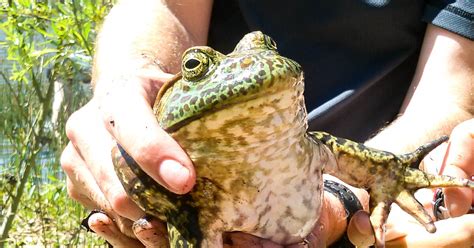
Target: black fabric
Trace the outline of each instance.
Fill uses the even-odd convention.
[[[415,69],[426,26],[422,20],[425,8],[429,8],[423,0],[347,0],[317,1],[295,0],[291,1],[275,0],[215,0],[209,38],[210,45],[225,53],[230,52],[243,35],[249,31],[260,30],[269,35],[277,42],[278,50],[282,55],[293,59],[302,65],[305,72],[305,95],[307,109],[311,112],[309,120],[310,130],[322,130],[362,142],[396,117],[412,79]]]

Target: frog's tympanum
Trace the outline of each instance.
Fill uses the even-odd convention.
[[[474,189],[474,183],[470,181],[426,174],[415,168],[426,154],[445,139],[441,139],[421,147],[412,153],[399,155],[373,149],[357,143],[321,132],[307,132],[307,118],[303,95],[304,84],[302,68],[294,61],[279,55],[274,40],[260,32],[252,32],[243,38],[232,53],[224,55],[208,47],[192,47],[183,54],[181,74],[164,86],[158,95],[154,108],[158,122],[182,147],[193,161],[197,174],[197,183],[189,194],[181,195],[173,194],[152,180],[120,146],[114,150],[114,162],[117,173],[127,193],[146,213],[167,222],[171,247],[222,247],[222,232],[242,231],[283,244],[302,242],[314,227],[320,214],[323,194],[322,172],[333,174],[351,185],[366,188],[370,193],[371,221],[374,227],[379,246],[383,246],[383,227],[389,212],[391,203],[395,203],[419,221],[430,233],[436,230],[431,217],[413,196],[415,190],[424,187],[468,186]]]

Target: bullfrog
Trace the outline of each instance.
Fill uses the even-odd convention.
[[[415,190],[424,187],[440,187],[457,186],[474,188],[474,182],[468,180],[427,174],[416,168],[427,153],[446,139],[442,138],[419,148],[412,153],[397,155],[367,147],[362,144],[336,137],[324,132],[307,132],[307,114],[303,97],[304,85],[303,71],[299,63],[279,55],[275,41],[261,32],[256,31],[245,35],[230,54],[225,55],[207,46],[192,47],[183,53],[181,72],[161,88],[154,105],[154,111],[159,125],[175,139],[191,158],[195,167],[197,176],[196,184],[190,193],[182,195],[172,193],[157,183],[142,170],[119,144],[112,152],[116,172],[127,193],[147,214],[167,222],[170,247],[223,247],[223,233],[237,231],[248,233],[282,244],[302,242],[315,226],[321,212],[323,192],[323,173],[329,173],[354,186],[367,189],[370,193],[371,220],[379,246],[383,246],[384,224],[390,210],[390,204],[395,203],[419,221],[430,233],[435,231],[433,220],[413,196]]]

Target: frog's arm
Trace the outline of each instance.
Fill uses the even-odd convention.
[[[112,151],[113,162],[115,171],[125,190],[130,197],[144,210],[147,215],[153,216],[167,223],[170,247],[187,247],[191,248],[196,247],[200,247],[203,237],[198,221],[198,210],[191,206],[193,201],[191,194],[179,195],[171,192],[155,181],[143,171],[131,156],[118,144]]]
[[[403,210],[411,215],[421,223],[431,233],[436,231],[433,220],[420,203],[413,197],[414,191],[421,188],[450,187],[465,187],[474,188],[474,182],[466,179],[459,179],[444,175],[432,175],[417,169],[424,156],[448,138],[444,137],[420,147],[411,153],[400,155],[367,147],[362,144],[345,139],[339,138],[323,132],[311,132],[307,134],[318,144],[324,144],[334,155],[336,163],[327,165],[329,173],[352,185],[368,189],[371,197],[370,202],[371,220],[375,233],[377,242],[382,245],[384,225],[388,216],[391,203],[397,203]]]

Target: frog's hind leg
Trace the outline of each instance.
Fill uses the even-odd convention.
[[[405,189],[400,192],[396,198],[395,201],[403,210],[411,215],[421,223],[429,233],[434,233],[436,229],[430,216],[419,202],[413,197],[413,194],[417,189],[424,188],[468,187],[468,188],[474,189],[474,182],[468,179],[456,178],[445,175],[438,175],[428,174],[418,169],[412,168],[406,168],[404,179],[405,185]]]
[[[384,247],[385,223],[389,213],[391,204],[396,203],[406,212],[410,214],[422,224],[428,232],[436,231],[433,220],[420,203],[412,196],[416,190],[422,188],[451,187],[466,187],[474,189],[474,182],[467,179],[454,178],[449,176],[429,174],[417,169],[424,156],[448,138],[443,137],[423,146],[408,154],[398,155],[389,152],[373,149],[349,140],[335,137],[323,132],[309,132],[309,137],[313,139],[317,145],[319,151],[323,143],[333,155],[334,160],[328,160],[327,168],[331,174],[354,186],[368,188],[370,195],[370,205],[371,215],[370,219],[374,229],[377,247]],[[334,165],[328,161],[335,161]]]
[[[419,223],[423,225],[428,232],[432,233],[436,232],[436,228],[433,219],[423,206],[414,196],[414,192],[421,188],[456,187],[466,187],[474,189],[474,182],[467,179],[457,178],[445,175],[435,175],[426,173],[418,169],[417,168],[425,156],[432,150],[447,139],[447,137],[443,137],[418,148],[414,152],[398,156],[400,165],[406,165],[406,167],[402,166],[399,168],[404,168],[404,172],[401,176],[402,184],[400,184],[399,189],[393,201],[395,203],[403,210],[415,218]],[[383,224],[386,221],[378,222],[377,219],[384,219],[388,213],[385,209],[376,204],[371,216],[371,221],[374,226],[374,230],[377,237],[376,239],[379,243],[378,246],[383,246]],[[377,211],[378,207],[382,210]],[[383,204],[380,206],[387,206]]]
[[[467,179],[456,178],[445,175],[436,175],[425,173],[417,168],[426,154],[427,154],[437,146],[448,139],[447,135],[436,140],[418,148],[418,149],[411,153],[405,154],[400,156],[402,163],[409,164],[411,168],[406,168],[404,175],[405,190],[401,191],[396,198],[395,201],[403,210],[411,215],[423,225],[428,232],[433,233],[437,230],[436,229],[430,216],[422,206],[413,196],[413,192],[421,188],[456,187],[463,187],[474,188],[474,182]]]

